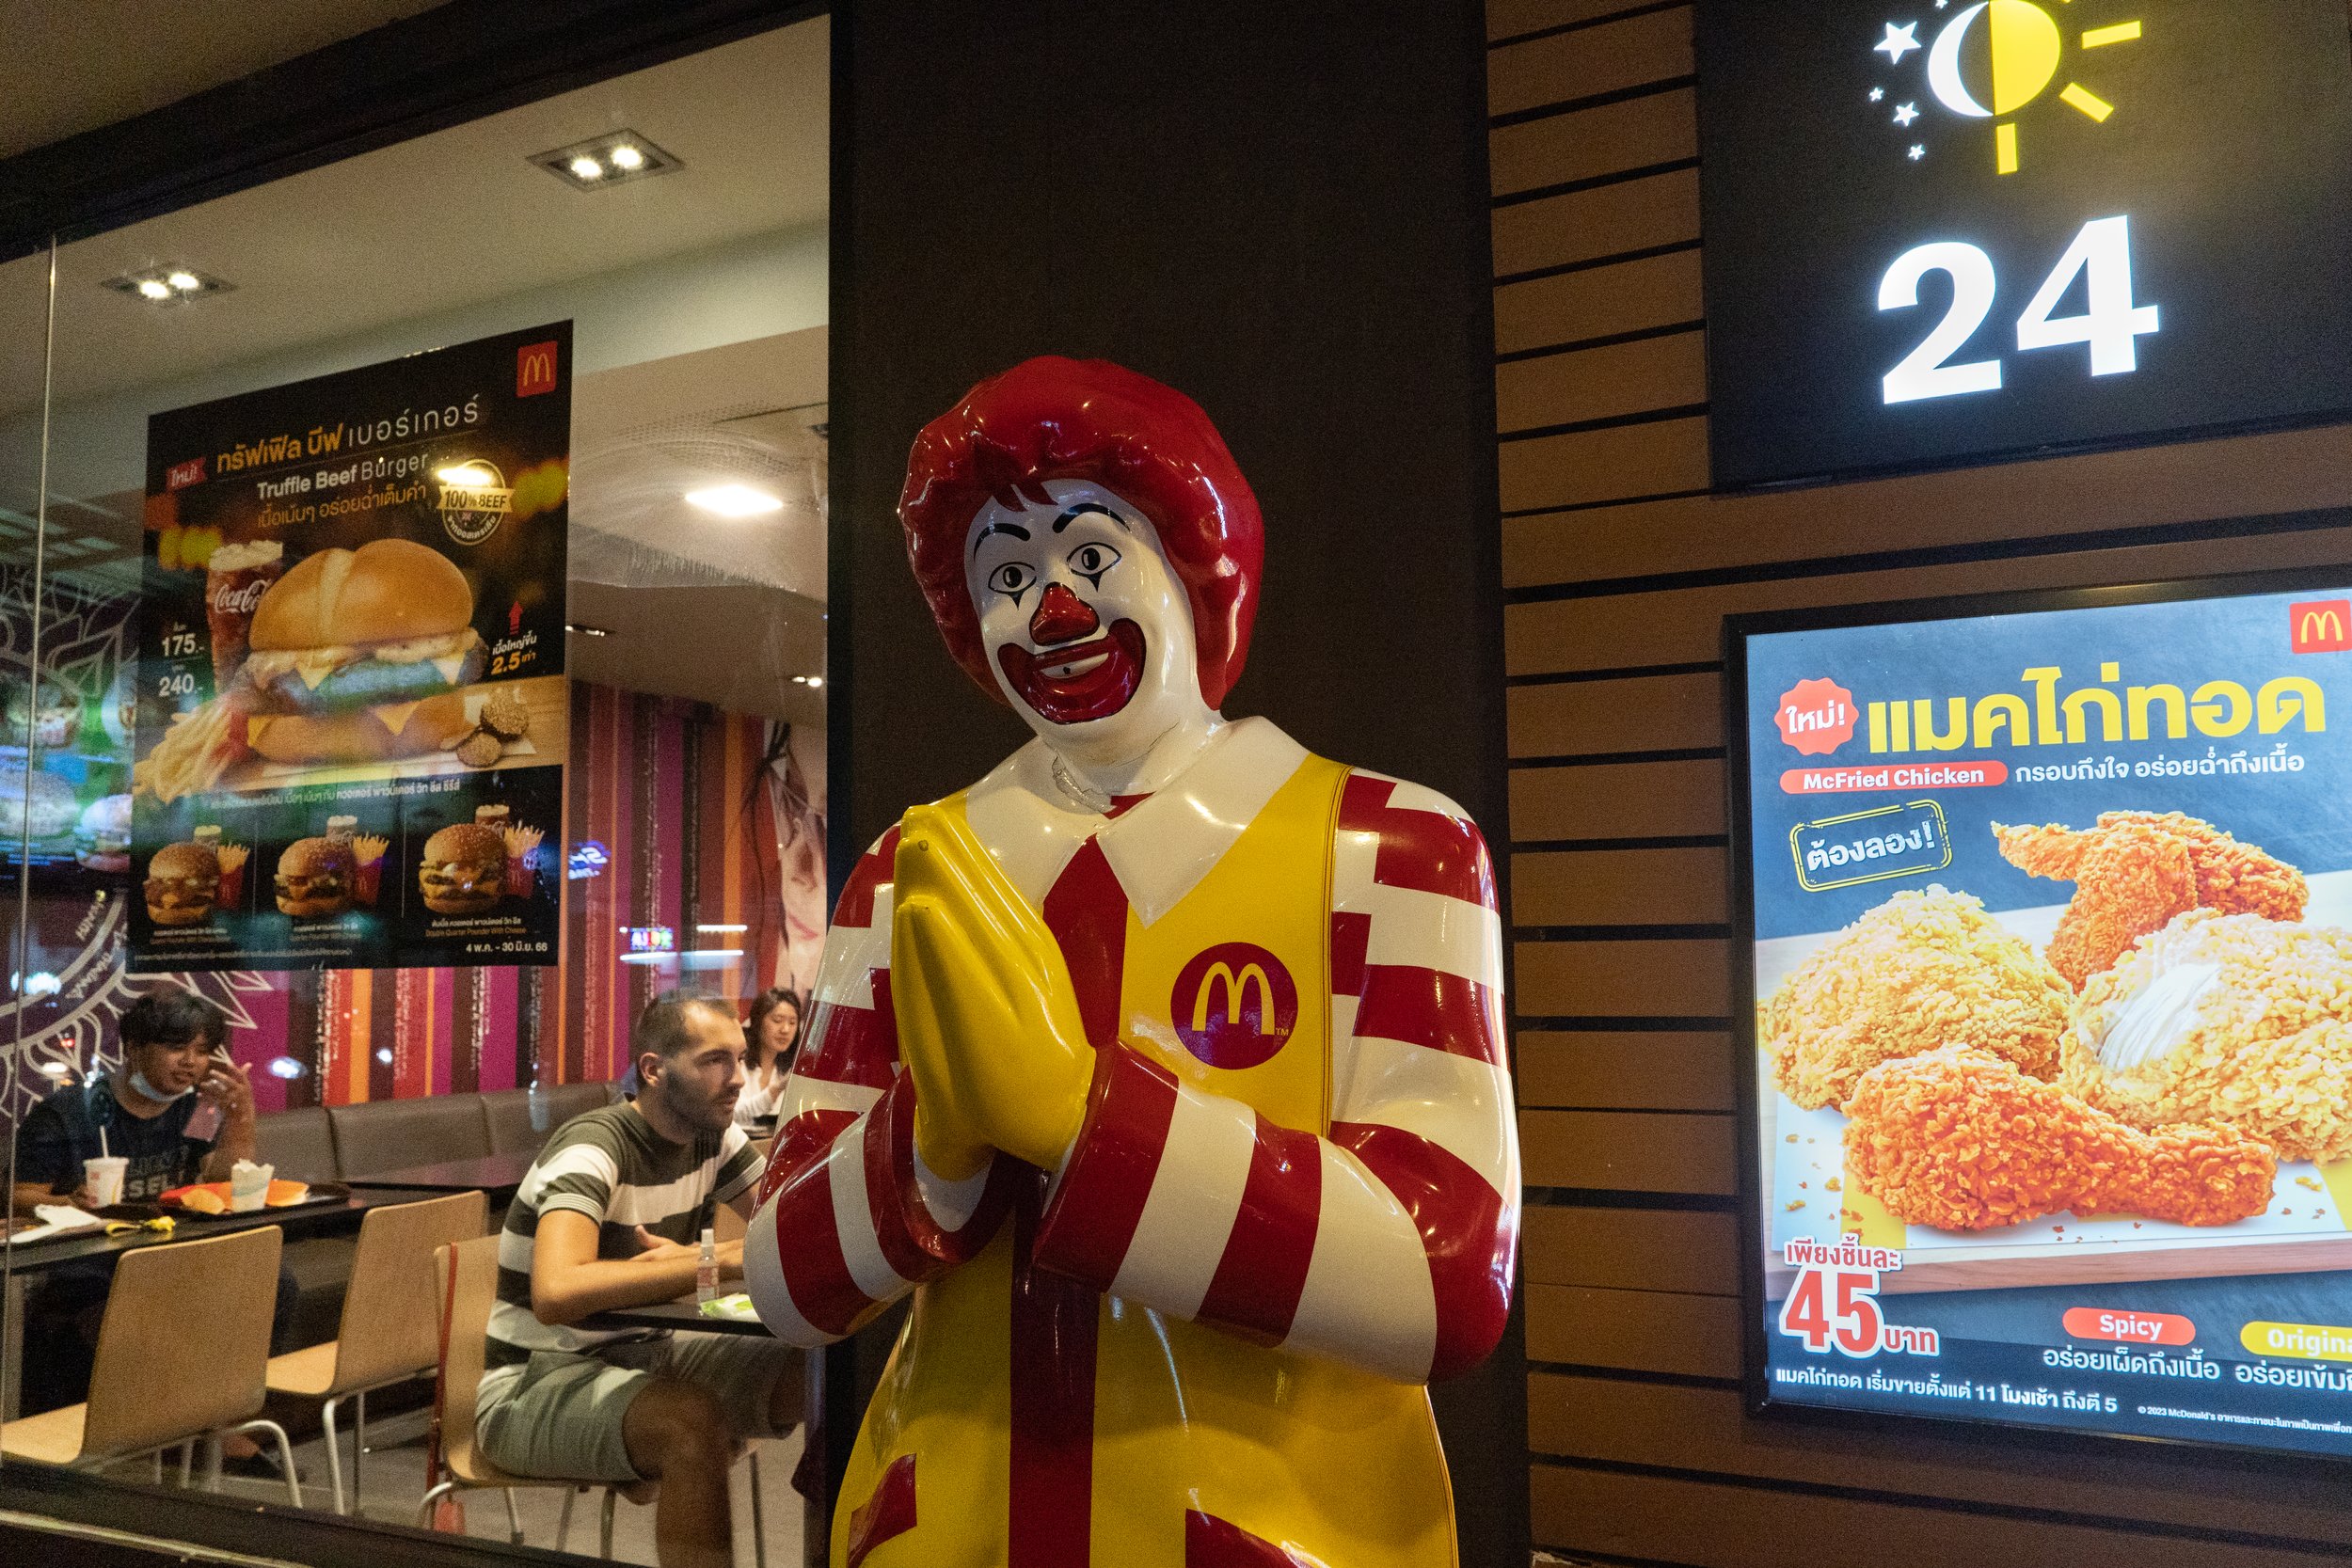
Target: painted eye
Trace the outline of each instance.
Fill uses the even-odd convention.
[[[1007,562],[997,567],[989,577],[988,585],[993,591],[1018,601],[1021,597],[1037,581],[1037,575],[1029,565],[1017,562]]]
[[[1098,587],[1103,576],[1121,559],[1119,551],[1110,545],[1099,541],[1082,544],[1071,553],[1068,562],[1074,572],[1088,578],[1090,583]]]

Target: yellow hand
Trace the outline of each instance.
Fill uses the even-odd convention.
[[[936,807],[923,807],[906,814],[895,868],[892,994],[902,1056],[915,1081],[917,1146],[933,1170],[954,1179],[979,1169],[992,1148],[1048,1169],[1057,1164],[1080,1128],[1094,1064],[1067,970],[1050,933],[959,820]]]

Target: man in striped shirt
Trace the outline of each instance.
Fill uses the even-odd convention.
[[[508,1212],[501,1239],[498,1298],[490,1318],[476,1423],[483,1454],[510,1473],[626,1483],[659,1481],[656,1543],[662,1565],[731,1562],[728,1468],[743,1440],[785,1435],[797,1419],[802,1399],[802,1354],[775,1339],[737,1336],[580,1328],[580,1321],[603,1310],[669,1301],[695,1288],[700,1235],[721,1202],[748,1216],[763,1163],[730,1117],[743,1085],[741,1029],[726,1003],[675,991],[652,1002],[639,1019],[633,1038],[640,1089],[637,1100],[583,1114],[557,1129],[529,1171]],[[718,1248],[722,1277],[741,1277],[741,1243]]]

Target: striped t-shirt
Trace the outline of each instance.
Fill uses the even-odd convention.
[[[498,1296],[489,1320],[485,1370],[520,1365],[535,1351],[591,1353],[598,1346],[649,1337],[652,1331],[592,1331],[541,1323],[532,1309],[531,1280],[536,1229],[543,1214],[566,1209],[586,1214],[599,1224],[598,1259],[631,1259],[644,1250],[634,1232],[640,1224],[662,1240],[695,1244],[719,1203],[730,1201],[758,1181],[764,1164],[740,1127],[698,1134],[691,1145],[666,1140],[630,1102],[587,1112],[558,1127],[526,1175],[505,1218],[500,1243]]]

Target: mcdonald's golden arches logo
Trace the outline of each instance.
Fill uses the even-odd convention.
[[[1270,1059],[1288,1040],[1297,1022],[1298,999],[1295,981],[1282,962],[1270,951],[1251,943],[1235,942],[1216,944],[1194,956],[1179,974],[1170,999],[1170,1021],[1186,1049],[1208,1066],[1229,1069],[1248,1069]]]
[[[522,398],[556,390],[559,346],[555,340],[520,346],[516,357],[516,398]]]
[[[2352,600],[2334,600],[2291,603],[2292,650],[2297,654],[2344,651],[2352,648]]]

